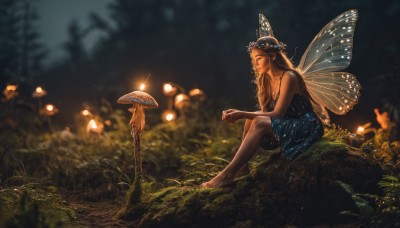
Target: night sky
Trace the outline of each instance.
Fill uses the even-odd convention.
[[[61,47],[62,43],[66,41],[67,29],[68,24],[73,20],[77,20],[81,26],[85,27],[88,26],[88,22],[87,17],[90,12],[94,12],[105,18],[108,18],[106,5],[113,0],[38,0],[37,9],[40,16],[38,26],[41,34],[42,40],[46,45],[49,50],[49,55],[46,61],[50,62],[55,59],[58,59],[65,55]],[[93,32],[84,39],[85,48],[90,50],[96,41],[102,34],[101,32]]]

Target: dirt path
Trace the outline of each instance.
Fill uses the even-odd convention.
[[[71,209],[75,211],[77,218],[73,225],[78,225],[92,227],[135,227],[135,223],[117,219],[115,215],[121,207],[121,202],[113,201],[92,202],[79,200],[75,197],[68,196],[64,199],[66,199]]]

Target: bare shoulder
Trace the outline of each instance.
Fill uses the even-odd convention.
[[[292,79],[296,79],[297,81],[298,76],[299,75],[295,72],[291,70],[288,70],[284,72],[283,77],[291,78]]]
[[[286,83],[284,84],[290,84],[297,85],[298,81],[298,76],[295,72],[288,70],[287,72],[286,70],[282,76],[282,81]]]

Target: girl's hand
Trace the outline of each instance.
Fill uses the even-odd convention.
[[[222,120],[231,123],[236,123],[234,122],[240,119],[246,118],[246,112],[234,109],[229,109],[222,112]]]

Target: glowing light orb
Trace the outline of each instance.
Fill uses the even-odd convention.
[[[146,87],[144,83],[141,83],[139,89],[139,90],[144,91],[145,87]]]
[[[168,110],[163,111],[162,116],[162,120],[165,122],[171,122],[175,120],[176,118],[176,113],[175,111],[171,109],[166,109]]]
[[[85,109],[86,110],[82,110],[81,113],[84,117],[85,116],[91,115],[91,112]]]
[[[88,133],[92,133],[99,134],[99,135],[103,132],[104,126],[101,122],[97,122],[93,119],[91,119],[88,123],[86,129],[86,130]]]
[[[163,83],[163,94],[167,96],[174,96],[177,92],[177,87],[174,86],[170,83]]]
[[[172,91],[172,87],[170,83],[169,85],[168,83],[164,85],[164,90],[167,94],[168,93]]]
[[[6,90],[11,91],[16,91],[17,87],[16,85],[7,85]]]
[[[48,104],[47,106],[46,104],[46,109],[51,112],[52,111],[54,110],[54,106],[50,104]]]
[[[97,129],[98,127],[94,119],[93,119],[89,121],[89,125],[91,129]]]
[[[40,93],[44,92],[43,91],[42,87],[38,86],[35,91],[36,91],[36,93],[40,94]]]
[[[174,115],[172,114],[167,114],[166,116],[166,120],[169,121],[173,120],[174,119]]]

